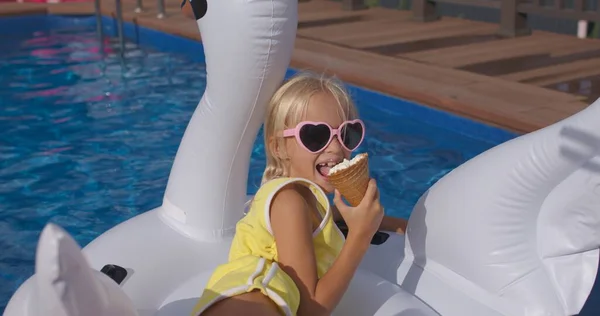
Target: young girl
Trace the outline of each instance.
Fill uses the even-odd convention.
[[[341,84],[335,80],[306,74],[293,78],[280,87],[271,100],[266,115],[264,134],[267,163],[260,188],[253,199],[247,214],[237,225],[229,256],[229,262],[216,268],[192,314],[195,315],[330,315],[345,292],[375,233],[380,229],[404,232],[406,221],[384,216],[375,180],[371,179],[367,192],[360,205],[356,207],[347,206],[327,179],[329,169],[349,156],[362,142],[365,129],[349,96]],[[333,221],[340,216],[344,219],[349,230],[346,240]],[[331,207],[326,195],[335,191],[334,201],[335,207]]]

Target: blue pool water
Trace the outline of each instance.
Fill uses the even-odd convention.
[[[205,73],[199,44],[162,34],[159,43],[144,43],[144,38],[157,37],[157,33],[137,35],[138,43],[128,42],[124,64],[117,54],[118,46],[106,38],[103,52],[96,37],[93,18],[35,17],[0,19],[0,29],[10,29],[16,32],[0,34],[0,250],[0,312],[18,286],[33,273],[35,249],[40,230],[49,221],[61,224],[83,246],[106,230],[127,219],[160,205],[172,161],[187,123],[205,88]],[[389,215],[408,218],[413,205],[423,192],[445,174],[468,159],[515,135],[362,89],[351,88],[369,132],[362,149],[371,154],[371,169],[380,186],[382,201]],[[248,183],[249,194],[256,192],[264,165],[263,142],[259,134],[253,151]],[[114,26],[107,24],[107,30],[110,35]],[[597,315],[590,307],[586,315]]]

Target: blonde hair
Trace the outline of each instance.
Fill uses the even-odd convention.
[[[266,157],[266,167],[262,179],[261,184],[279,177],[288,176],[288,172],[282,158],[274,152],[274,148],[270,144],[271,139],[275,139],[278,148],[285,148],[283,137],[275,137],[286,128],[292,128],[301,121],[305,114],[311,97],[316,94],[321,93],[329,93],[337,102],[338,112],[344,120],[350,120],[358,118],[358,111],[343,83],[334,77],[328,77],[307,72],[303,72],[293,77],[282,85],[274,94],[270,101],[267,109],[263,131]]]

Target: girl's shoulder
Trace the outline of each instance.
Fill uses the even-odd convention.
[[[250,202],[249,208],[244,220],[245,222],[252,221],[257,221],[264,222],[265,229],[272,235],[273,233],[271,226],[271,210],[275,204],[280,206],[284,204],[286,208],[301,208],[305,206],[306,202],[303,197],[302,190],[307,190],[300,185],[304,180],[297,178],[282,177],[270,180],[262,185],[258,190]]]
[[[254,197],[270,196],[274,195],[283,189],[289,190],[296,191],[300,193],[307,189],[311,189],[309,190],[315,195],[319,197],[326,196],[320,187],[311,181],[303,178],[285,177],[280,177],[268,181],[261,186]]]
[[[271,200],[278,193],[283,190],[287,191],[291,190],[300,192],[300,186],[298,186],[299,182],[302,182],[302,179],[297,178],[285,177],[280,177],[268,181],[261,185],[255,195],[254,200]]]
[[[284,177],[280,177],[268,181],[259,188],[253,199],[253,203],[259,204],[258,206],[262,208],[267,207],[271,205],[275,197],[294,202],[306,201],[306,198],[310,196],[315,198],[326,210],[329,206],[328,199],[325,193],[318,185],[311,181],[303,178]]]

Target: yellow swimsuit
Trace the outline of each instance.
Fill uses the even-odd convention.
[[[221,265],[216,268],[207,284],[205,289],[194,309],[192,315],[197,316],[213,304],[223,299],[255,290],[259,290],[279,306],[282,314],[289,316],[296,315],[300,300],[300,294],[294,282],[277,264],[278,258],[277,250],[270,223],[270,206],[273,198],[278,191],[288,184],[295,183],[307,186],[317,198],[319,212],[323,218],[319,226],[313,233],[313,240],[316,257],[318,278],[322,277],[331,266],[341,250],[345,239],[333,220],[329,202],[324,192],[313,182],[299,178],[277,178],[266,183],[259,189],[255,196],[250,209],[246,216],[238,222],[229,255],[229,262]]]

